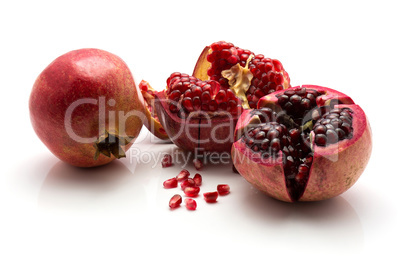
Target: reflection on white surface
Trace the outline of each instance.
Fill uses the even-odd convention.
[[[165,190],[162,186],[163,181],[176,175],[182,168],[182,161],[170,168],[161,168],[160,163],[153,166],[149,163],[131,163],[127,159],[114,162],[106,166],[92,169],[75,168],[62,162],[56,163],[49,171],[39,193],[38,202],[40,210],[46,217],[57,218],[62,221],[76,219],[85,236],[93,238],[87,227],[88,221],[100,223],[107,233],[111,227],[108,222],[113,219],[113,233],[126,237],[128,235],[139,251],[152,250],[152,245],[157,243],[161,250],[156,251],[156,255],[164,249],[169,249],[179,241],[184,250],[189,253],[194,242],[207,242],[209,249],[199,251],[198,256],[209,256],[210,249],[219,249],[218,254],[234,246],[238,247],[238,253],[243,255],[268,249],[273,254],[280,254],[284,252],[288,255],[302,253],[319,255],[324,251],[332,251],[333,256],[360,252],[364,246],[363,229],[359,218],[353,207],[343,198],[339,197],[323,202],[289,204],[272,199],[254,188],[239,175],[232,172],[231,165],[205,165],[205,170],[201,171],[203,182],[200,195],[196,199],[198,206],[197,211],[187,211],[184,206],[174,210],[168,209],[168,201],[175,193],[183,194],[179,188]],[[226,196],[220,196],[216,204],[207,204],[202,197],[202,192],[214,190],[219,183],[228,183],[231,187],[231,193]],[[141,150],[166,153],[176,149],[172,144],[151,144],[144,142],[135,146]],[[196,172],[192,165],[185,166],[193,176]],[[114,221],[116,215],[120,218],[119,222]]]

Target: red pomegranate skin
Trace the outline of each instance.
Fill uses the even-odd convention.
[[[108,156],[101,154],[95,159],[96,148],[94,144],[101,133],[106,131],[122,136],[129,136],[133,137],[130,143],[122,147],[124,151],[129,148],[139,133],[143,124],[144,101],[129,69],[125,62],[117,56],[104,50],[94,49],[79,49],[67,53],[59,57],[46,67],[36,80],[33,86],[29,101],[30,118],[34,129],[40,139],[56,157],[72,165],[80,167],[92,167],[107,164],[116,158],[112,155]]]

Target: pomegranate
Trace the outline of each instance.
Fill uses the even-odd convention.
[[[122,59],[111,53],[97,49],[79,49],[67,53],[59,57],[46,67],[36,80],[30,96],[29,105],[31,121],[36,134],[52,153],[62,160],[73,165],[81,167],[90,167],[102,165],[110,162],[116,158],[125,157],[125,152],[132,144],[140,132],[142,125],[152,123],[145,115],[145,102],[136,85],[129,69]]]
[[[212,44],[204,49],[197,62],[192,76],[177,72],[171,74],[167,81],[167,88],[160,92],[155,91],[147,82],[141,81],[140,87],[146,100],[163,127],[164,131],[175,144],[184,150],[203,154],[211,152],[229,152],[234,139],[233,138],[234,129],[238,118],[244,109],[255,108],[258,101],[261,97],[274,91],[285,89],[289,87],[289,76],[279,61],[274,59],[266,58],[262,55],[255,55],[250,51],[239,48],[230,43],[221,41]],[[203,167],[198,163],[194,163],[197,169]]]
[[[286,202],[323,200],[339,195],[347,190],[356,182],[368,163],[372,148],[372,136],[369,123],[363,110],[348,96],[332,89],[311,85],[298,86],[267,95],[260,100],[256,109],[245,111],[241,116],[236,126],[235,134],[237,139],[232,148],[232,159],[237,170],[247,181],[270,196]]]

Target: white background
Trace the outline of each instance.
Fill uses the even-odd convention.
[[[401,218],[401,140],[399,114],[402,92],[400,83],[402,51],[400,6],[394,1],[178,1],[35,1],[2,1],[0,5],[1,158],[0,181],[0,258],[131,258],[140,255],[145,258],[165,258],[256,256],[268,258],[323,258],[339,256],[343,258],[383,257],[396,258],[402,254],[400,248]],[[339,197],[320,203],[290,204],[275,201],[257,191],[238,175],[231,173],[230,165],[206,166],[202,172],[204,183],[201,191],[213,190],[218,183],[229,183],[232,188],[231,194],[220,198],[217,204],[206,204],[201,197],[197,198],[198,210],[191,212],[182,207],[174,211],[168,209],[168,199],[179,190],[164,190],[161,182],[179,173],[182,164],[162,170],[159,161],[150,160],[150,155],[175,150],[173,145],[152,141],[146,129],[142,133],[142,140],[135,144],[130,152],[131,157],[101,168],[90,170],[76,169],[57,160],[38,139],[31,127],[28,111],[28,99],[34,80],[45,67],[58,56],[73,49],[92,47],[107,50],[122,57],[129,66],[137,82],[146,78],[156,89],[162,89],[169,74],[176,71],[191,73],[202,47],[221,39],[281,61],[291,77],[291,85],[316,84],[334,88],[351,96],[365,111],[371,122],[374,138],[372,157],[364,173],[354,186]],[[186,165],[191,173],[195,171],[192,165]]]

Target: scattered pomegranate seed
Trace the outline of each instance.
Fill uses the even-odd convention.
[[[169,203],[169,207],[173,209],[174,208],[175,208],[179,207],[182,202],[182,197],[178,194],[175,195],[170,199]]]
[[[173,165],[172,160],[172,156],[168,154],[164,155],[164,156],[162,160],[162,166],[163,168],[172,166]]]
[[[186,208],[189,210],[195,210],[197,208],[197,204],[195,200],[190,198],[186,198],[185,201]]]
[[[179,182],[184,181],[182,180],[188,179],[188,178],[190,175],[189,171],[185,169],[184,169],[176,176],[178,177],[176,177]]]
[[[220,184],[217,186],[217,190],[220,196],[221,195],[225,195],[229,193],[230,191],[230,186],[226,184]]]
[[[196,185],[194,180],[191,178],[187,178],[189,179],[184,179],[186,180],[182,181],[181,185],[181,189],[183,190],[187,187],[194,187]]]
[[[203,194],[204,198],[207,203],[213,203],[217,201],[218,196],[218,192],[216,191],[212,192],[208,192]]]
[[[196,186],[187,186],[189,187],[185,187],[184,190],[185,195],[190,197],[194,197],[198,196],[199,192],[200,192],[200,188]]]
[[[164,188],[168,188],[166,189],[172,188],[176,188],[178,186],[178,182],[176,178],[173,178],[169,179],[163,182],[163,183]]]
[[[196,169],[197,170],[201,170],[201,169],[203,166],[202,161],[199,159],[194,159],[193,162]]]
[[[202,176],[198,173],[196,173],[193,178],[194,181],[196,186],[201,186],[202,182]]]

